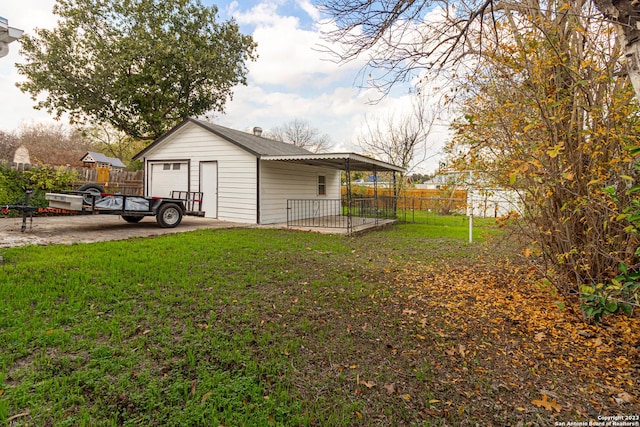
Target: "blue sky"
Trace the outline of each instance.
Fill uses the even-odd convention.
[[[205,5],[215,3],[219,9],[219,17],[224,20],[234,17],[243,33],[252,35],[258,44],[258,61],[249,64],[248,85],[236,87],[232,101],[228,102],[225,113],[208,117],[211,121],[240,130],[248,130],[258,125],[266,131],[296,118],[308,121],[310,125],[329,135],[333,145],[332,151],[361,151],[355,143],[357,134],[362,131],[365,119],[409,108],[408,87],[397,87],[393,94],[373,106],[370,101],[379,97],[372,89],[364,90],[357,87],[358,73],[364,63],[355,61],[345,65],[336,64],[318,50],[321,40],[319,19],[323,18],[309,0],[266,0],[216,1],[204,0]],[[14,63],[22,61],[17,43],[11,43],[9,56],[0,59],[0,131],[14,131],[23,123],[53,121],[45,112],[34,110],[30,96],[21,92],[14,85],[23,78],[17,74]],[[51,12],[55,0],[19,0],[0,5],[0,15],[9,20],[9,25],[29,32],[36,28],[53,28],[57,19]],[[436,154],[448,136],[442,130],[432,135],[430,154]],[[437,155],[419,167],[420,171],[434,171],[440,159]]]

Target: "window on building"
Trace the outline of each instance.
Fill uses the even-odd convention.
[[[180,168],[181,164],[179,163],[174,163],[173,166],[173,170],[180,170]]]
[[[163,166],[163,170],[170,170],[171,168],[171,164],[167,163],[164,163]]]
[[[326,176],[322,175],[318,175],[318,195],[326,195]]]

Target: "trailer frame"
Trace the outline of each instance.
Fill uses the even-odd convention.
[[[202,192],[172,191],[171,197],[148,197],[98,192],[91,188],[92,191],[72,190],[45,194],[45,198],[49,201],[49,207],[65,210],[77,215],[119,215],[128,223],[137,223],[147,216],[155,216],[158,224],[164,228],[174,228],[180,224],[183,216],[204,216],[202,209]],[[29,200],[33,190],[27,190],[25,194],[25,203],[18,205],[8,205],[2,206],[1,212],[6,214],[10,210],[16,210],[21,211],[23,219],[21,231],[26,231],[27,217],[33,222],[33,213],[38,211],[39,207],[29,206]]]

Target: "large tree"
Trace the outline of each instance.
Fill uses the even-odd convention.
[[[530,10],[562,11],[563,5],[571,8],[572,2],[552,0],[543,1],[537,0],[512,1],[494,0],[428,0],[416,1],[394,0],[387,1],[369,0],[317,0],[321,9],[333,19],[324,36],[333,45],[336,41],[341,47],[329,50],[344,62],[366,55],[367,66],[361,76],[369,83],[373,83],[386,93],[397,83],[413,79],[418,74],[447,70],[465,56],[482,53],[485,44],[482,38],[478,38],[478,29],[495,27],[508,14],[519,13],[525,18]],[[640,99],[640,3],[635,0],[591,0],[602,16],[616,26],[620,44],[626,52],[626,67],[636,92],[636,97]]]
[[[21,38],[21,51],[28,61],[15,65],[26,80],[18,85],[22,91],[30,93],[37,102],[36,107],[61,116],[67,113],[73,122],[91,121],[95,123],[108,123],[133,138],[154,139],[186,117],[200,115],[212,110],[222,111],[236,84],[246,84],[246,62],[255,59],[255,44],[250,36],[241,34],[235,21],[218,22],[216,6],[203,6],[199,0],[58,0],[53,11],[59,16],[58,25],[54,30],[40,29]]]
[[[508,19],[497,28],[499,36],[485,46],[485,53],[478,63],[478,72],[468,78],[464,92],[469,94],[463,105],[464,115],[457,123],[457,134],[450,148],[460,169],[484,171],[488,183],[502,187],[512,187],[521,195],[527,224],[522,230],[532,238],[530,250],[541,254],[558,289],[567,293],[575,293],[581,285],[605,284],[618,274],[640,268],[637,233],[626,211],[634,196],[627,191],[636,176],[635,161],[628,148],[640,145],[640,114],[629,79],[620,75],[620,59],[623,49],[610,40],[615,37],[611,28],[598,19],[591,3],[585,0],[573,2],[552,10],[530,9],[527,18]],[[616,295],[619,300],[638,298],[636,290],[628,295]],[[608,306],[614,312],[618,305],[616,301]],[[586,312],[596,317],[595,307]]]

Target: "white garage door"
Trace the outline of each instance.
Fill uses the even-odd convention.
[[[155,163],[151,164],[150,179],[150,192],[149,196],[154,197],[170,197],[172,191],[188,191],[188,162],[173,162],[171,163]]]

